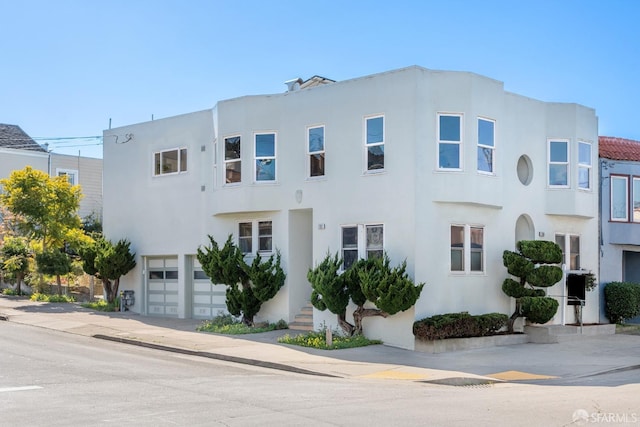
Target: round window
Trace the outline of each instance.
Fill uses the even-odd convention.
[[[533,176],[533,168],[532,163],[530,159],[527,155],[522,155],[519,159],[517,165],[517,174],[520,181],[523,185],[528,185],[531,183]]]

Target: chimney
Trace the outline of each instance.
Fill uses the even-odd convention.
[[[296,78],[284,82],[287,86],[287,92],[291,92],[296,91],[300,89],[300,86],[303,81],[301,78]]]

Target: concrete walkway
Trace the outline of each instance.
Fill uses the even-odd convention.
[[[602,335],[556,344],[521,344],[436,354],[430,354],[379,345],[350,349],[326,351],[276,343],[279,336],[297,331],[275,331],[267,333],[233,336],[196,332],[196,328],[201,322],[197,320],[148,317],[129,312],[119,313],[104,313],[86,309],[77,304],[42,303],[29,301],[25,298],[0,296],[0,319],[7,321],[91,337],[116,341],[234,362],[307,374],[339,377],[423,381],[457,385],[503,381],[520,381],[578,377],[640,368],[640,336],[628,335]]]

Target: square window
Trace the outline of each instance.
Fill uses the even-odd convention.
[[[479,172],[484,172],[492,174],[494,173],[494,146],[495,142],[494,137],[494,129],[495,123],[492,121],[484,119],[478,119],[478,137],[477,160],[477,168]]]
[[[462,115],[454,115],[438,114],[438,169],[445,169],[461,170],[461,155],[462,133]]]
[[[548,180],[549,186],[566,187],[569,185],[568,177],[569,163],[568,141],[551,141],[550,139],[549,144]]]
[[[343,268],[346,270],[357,261],[358,257],[358,232],[357,227],[353,226],[348,227],[342,227],[342,248]]]
[[[451,226],[451,232],[450,237],[451,241],[450,245],[451,259],[451,271],[464,271],[464,226]]]
[[[611,207],[611,220],[624,222],[628,221],[629,206],[628,195],[628,177],[626,176],[610,175],[611,201],[610,200]]]
[[[587,190],[591,188],[591,169],[592,165],[591,160],[591,144],[584,142],[579,142],[579,151],[578,174],[578,187],[581,189],[585,189]]]
[[[384,116],[366,118],[366,157],[367,171],[378,170],[384,169]]]
[[[250,222],[239,223],[239,246],[241,251],[246,254],[248,253],[252,253],[252,223]]]
[[[186,147],[181,149],[176,149],[163,151],[154,153],[154,175],[174,174],[188,171],[187,170],[187,151]]]
[[[276,181],[276,141],[274,133],[270,133],[266,134],[255,134],[255,178],[257,182],[272,181]]]
[[[241,136],[235,136],[233,137],[224,138],[225,164],[225,183],[236,183],[241,182]]]
[[[325,172],[325,157],[324,134],[324,127],[308,128],[308,144],[309,166],[309,177],[315,177],[324,176]]]
[[[272,221],[259,221],[258,226],[259,252],[272,252]]]
[[[383,225],[367,225],[366,228],[366,253],[367,259],[371,258],[375,258],[382,257],[384,249],[383,240]]]

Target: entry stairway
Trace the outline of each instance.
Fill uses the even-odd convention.
[[[313,307],[309,301],[305,306],[301,308],[300,312],[296,315],[293,322],[289,323],[289,329],[293,330],[306,331],[314,331],[313,322]]]

